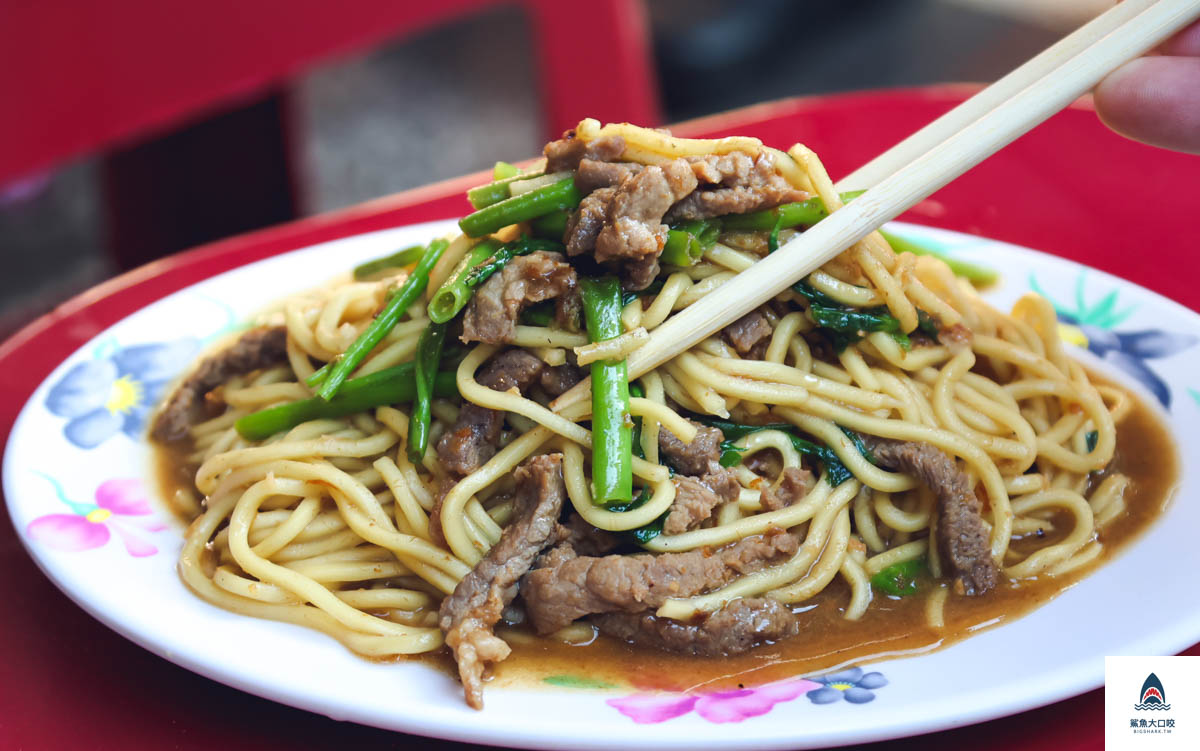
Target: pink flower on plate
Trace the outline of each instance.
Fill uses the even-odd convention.
[[[610,705],[640,725],[659,723],[693,712],[714,723],[738,722],[770,712],[777,703],[793,700],[809,691],[820,688],[821,684],[801,678],[783,680],[756,687],[706,693],[689,694],[641,693],[606,701]]]
[[[96,489],[94,503],[82,503],[69,499],[60,483],[54,477],[37,473],[52,484],[58,497],[73,512],[66,514],[50,514],[39,517],[29,523],[26,529],[28,536],[58,551],[75,552],[101,547],[106,544],[114,532],[121,538],[128,553],[136,557],[150,556],[158,552],[158,548],[135,533],[135,529],[158,533],[167,526],[151,516],[153,512],[143,482],[135,478],[122,478],[107,480]]]

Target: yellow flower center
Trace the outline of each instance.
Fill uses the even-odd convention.
[[[1070,324],[1058,323],[1058,332],[1060,339],[1065,342],[1087,349],[1089,341],[1086,335],[1079,327]]]
[[[143,394],[142,385],[127,375],[116,380],[111,387],[109,396],[104,406],[112,414],[123,414],[128,412],[141,401]]]
[[[99,524],[105,522],[108,518],[112,516],[112,512],[107,509],[97,508],[90,512],[85,517],[89,522]]]
[[[830,686],[841,691],[845,691],[854,686],[854,684],[845,682],[838,682],[830,684]]]

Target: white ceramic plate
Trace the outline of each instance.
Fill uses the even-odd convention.
[[[4,460],[3,486],[19,536],[42,569],[63,591],[99,620],[140,645],[186,668],[249,692],[339,719],[421,734],[502,745],[555,748],[800,748],[892,738],[976,722],[1053,702],[1102,685],[1104,655],[1174,654],[1200,640],[1200,599],[1191,595],[1200,558],[1194,531],[1200,527],[1200,477],[1188,463],[1200,438],[1200,317],[1174,302],[1112,276],[1026,249],[965,235],[908,225],[895,225],[895,231],[1004,271],[1004,281],[987,296],[1005,309],[1032,287],[1050,296],[1087,363],[1130,385],[1159,407],[1184,454],[1181,485],[1165,517],[1113,561],[1040,609],[933,654],[875,664],[824,680],[795,679],[718,695],[637,694],[630,688],[597,689],[570,677],[539,688],[487,690],[485,711],[468,710],[455,680],[419,664],[382,665],[359,659],[327,636],[303,628],[237,616],[190,595],[175,573],[181,530],[152,489],[149,448],[140,437],[147,409],[169,380],[183,370],[205,342],[234,328],[270,301],[312,287],[357,263],[447,230],[448,223],[434,223],[346,238],[255,263],[186,288],[124,319],[74,353],[38,388],[15,424]],[[830,681],[839,684],[841,695],[811,693]]]

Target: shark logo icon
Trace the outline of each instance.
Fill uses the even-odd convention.
[[[1143,684],[1140,693],[1140,701],[1133,706],[1137,710],[1170,710],[1170,704],[1166,703],[1165,690],[1161,682],[1154,673],[1150,673]]]

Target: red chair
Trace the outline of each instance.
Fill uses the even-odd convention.
[[[320,62],[359,51],[498,4],[496,0],[442,0],[436,3],[365,0],[350,4],[313,0],[166,2],[159,0],[52,3],[18,0],[6,3],[0,28],[0,98],[6,112],[0,121],[0,187],[86,154],[118,149],[105,163],[104,178],[109,207],[110,244],[121,265],[128,267],[165,252],[296,216],[296,192],[292,184],[283,96],[289,81]],[[532,25],[546,136],[556,135],[585,116],[650,123],[660,122],[644,9],[640,0],[600,0],[585,4],[554,0],[519,0]],[[156,141],[148,140],[184,125],[195,126]]]

